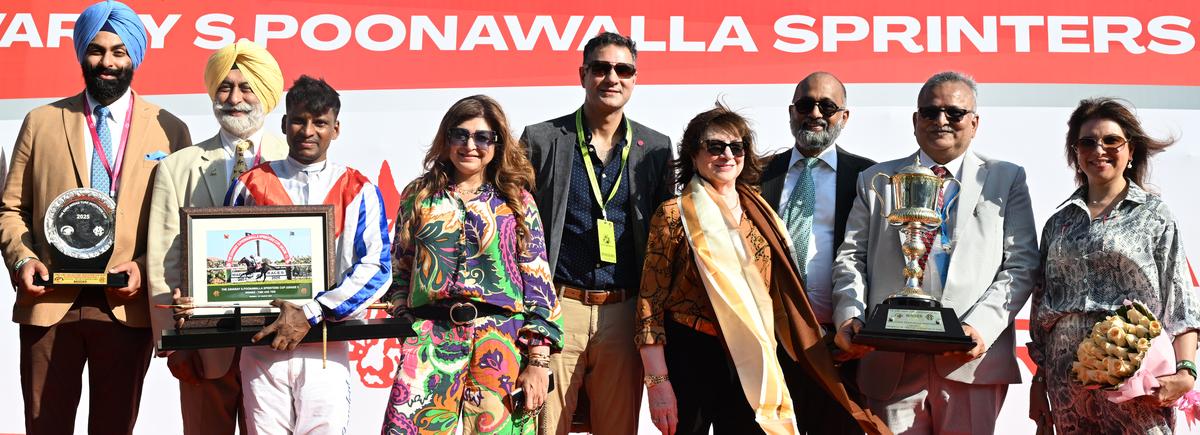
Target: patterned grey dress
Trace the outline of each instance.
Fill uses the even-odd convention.
[[[1200,299],[1195,295],[1187,278],[1186,261],[1178,228],[1173,217],[1161,199],[1130,182],[1126,196],[1108,215],[1092,219],[1086,205],[1086,186],[1077,190],[1046,223],[1043,229],[1040,248],[1042,269],[1033,292],[1030,353],[1044,374],[1055,427],[1059,434],[1169,434],[1173,432],[1175,419],[1173,408],[1158,407],[1149,402],[1134,400],[1119,405],[1108,401],[1099,390],[1084,390],[1071,371],[1078,345],[1090,332],[1092,325],[1117,308],[1127,299],[1143,301],[1163,323],[1165,333],[1175,336],[1200,327]]]

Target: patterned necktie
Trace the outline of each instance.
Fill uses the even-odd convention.
[[[94,108],[96,133],[99,138],[101,147],[104,153],[92,152],[90,175],[91,188],[98,190],[107,194],[111,194],[111,181],[110,176],[106,168],[106,159],[112,155],[112,137],[108,121],[110,110],[108,107],[99,105]]]
[[[247,171],[247,162],[244,154],[252,147],[252,141],[244,139],[235,143],[235,162],[231,173],[230,184],[232,184],[241,175]]]
[[[940,230],[940,227],[922,233],[922,240],[925,244],[926,250],[919,262],[920,267],[924,270],[929,254],[933,249],[932,243]],[[936,165],[931,168],[934,174],[944,179],[949,176],[949,172],[944,166]],[[944,199],[945,188],[939,189],[936,206],[936,212],[942,215],[942,210],[944,203]]]
[[[784,221],[793,243],[793,256],[802,280],[806,282],[807,276],[807,258],[815,208],[815,185],[812,172],[819,159],[807,157],[802,160],[803,166],[800,175],[783,208]]]

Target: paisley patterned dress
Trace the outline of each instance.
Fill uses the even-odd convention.
[[[417,208],[411,198],[403,199],[397,219],[393,285],[384,298],[400,307],[416,307],[428,304],[468,301],[499,306],[509,313],[479,318],[467,324],[455,326],[448,321],[417,320],[414,324],[415,336],[405,340],[383,427],[383,434],[453,433],[460,423],[467,434],[527,434],[536,431],[534,417],[510,408],[505,399],[517,386],[516,382],[524,363],[524,348],[546,344],[555,352],[563,346],[560,313],[545,252],[542,226],[534,200],[528,192],[523,192],[524,220],[530,236],[526,251],[517,250],[516,222],[512,210],[488,183],[477,197],[464,202],[452,193],[452,188],[429,197]],[[401,231],[410,231],[412,219],[420,219],[413,237],[400,237]]]
[[[1092,219],[1086,204],[1086,187],[1078,189],[1044,225],[1041,242],[1042,270],[1033,293],[1030,354],[1046,376],[1046,386],[1056,430],[1063,434],[1171,434],[1175,420],[1173,408],[1164,408],[1139,400],[1116,404],[1108,401],[1100,390],[1085,390],[1070,370],[1079,344],[1090,332],[1093,324],[1121,306],[1125,299],[1143,301],[1163,323],[1165,333],[1175,336],[1200,327],[1200,301],[1186,277],[1186,261],[1178,228],[1171,214],[1161,199],[1130,182],[1126,197],[1107,215]]]

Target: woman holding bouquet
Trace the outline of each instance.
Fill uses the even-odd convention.
[[[549,382],[549,355],[562,347],[560,312],[552,287],[539,214],[529,190],[534,173],[520,146],[509,131],[505,114],[493,99],[480,95],[459,100],[445,113],[424,163],[426,172],[405,188],[395,226],[394,285],[384,297],[396,306],[393,316],[413,317],[416,336],[403,340],[400,361],[382,429],[383,434],[453,433],[461,420],[463,433],[533,434],[536,429],[536,411],[546,399]],[[524,404],[512,399],[517,388],[525,392]]]
[[[1030,353],[1038,367],[1031,386],[1030,415],[1044,434],[1052,427],[1059,433],[1172,433],[1175,420],[1173,403],[1194,386],[1197,331],[1200,327],[1200,303],[1186,279],[1186,261],[1177,224],[1160,197],[1143,189],[1149,168],[1149,157],[1174,143],[1149,137],[1129,108],[1114,99],[1100,98],[1082,101],[1069,120],[1065,154],[1080,186],[1044,225],[1041,242],[1042,269],[1033,292]],[[1095,324],[1122,306],[1125,300],[1141,300],[1162,323],[1162,332],[1173,338],[1173,352],[1177,362],[1176,371],[1157,377],[1161,385],[1154,394],[1119,404],[1108,401],[1103,390],[1086,389],[1071,370],[1080,342],[1089,337]]]

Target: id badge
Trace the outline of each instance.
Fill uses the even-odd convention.
[[[608,263],[616,263],[617,259],[616,255],[615,234],[614,226],[613,222],[603,219],[596,219],[599,251],[601,261]]]

